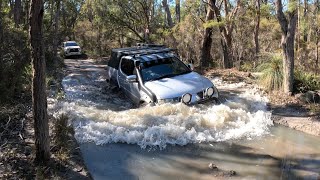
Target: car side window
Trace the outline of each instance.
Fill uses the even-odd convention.
[[[134,62],[131,60],[126,59],[122,59],[121,64],[121,70],[125,75],[130,76],[128,75],[133,75],[134,73]]]

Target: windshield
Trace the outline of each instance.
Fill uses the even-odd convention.
[[[186,74],[191,72],[189,68],[182,62],[173,56],[172,58],[160,59],[156,60],[158,61],[154,61],[144,62],[144,63],[140,65],[141,69],[141,74],[144,81],[148,81],[157,80],[164,78],[171,77],[183,74]]]
[[[68,42],[67,44],[66,42],[66,47],[71,46],[78,46],[78,44],[74,42]]]

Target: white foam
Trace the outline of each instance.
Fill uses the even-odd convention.
[[[88,98],[78,98],[84,96],[89,96],[87,92],[96,91],[92,87],[86,88],[81,85],[81,90],[77,90],[73,87],[79,83],[69,79],[63,83],[66,90],[66,95],[70,102],[50,100],[49,108],[53,115],[57,116],[62,113],[68,114],[72,121],[75,131],[75,137],[80,143],[91,142],[100,145],[110,143],[120,143],[137,144],[143,148],[150,146],[157,146],[164,149],[168,144],[177,145],[184,145],[191,143],[226,141],[232,139],[248,138],[249,139],[266,134],[269,130],[269,126],[273,125],[270,112],[266,111],[266,107],[267,99],[259,94],[257,89],[251,88],[223,104],[206,106],[192,107],[186,106],[182,104],[163,104],[158,106],[139,108],[141,109],[131,109],[123,111],[115,111],[98,108],[103,103],[108,107],[108,103],[97,98],[92,99]],[[235,85],[231,83],[230,87],[243,87],[243,84]],[[116,99],[122,103],[122,100]],[[227,88],[228,84],[223,87]],[[99,89],[97,91],[91,93],[95,94]]]

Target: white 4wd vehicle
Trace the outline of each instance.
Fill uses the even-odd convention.
[[[217,100],[219,95],[218,90],[210,80],[194,72],[177,57],[174,53],[174,49],[167,48],[159,45],[144,45],[140,46],[127,48],[113,49],[107,68],[107,81],[121,88],[128,97],[137,105],[147,103],[181,102],[187,104],[192,104],[212,100]]]
[[[63,42],[62,47],[63,45],[62,49],[63,47],[63,53],[64,57],[73,56],[78,56],[82,55],[81,49],[79,45],[74,41],[65,41],[67,42]]]

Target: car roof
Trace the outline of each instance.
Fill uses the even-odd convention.
[[[165,53],[160,53],[152,54],[142,55],[134,58],[140,61],[141,62],[146,62],[155,61],[159,59],[171,58],[175,56],[173,53],[163,52]]]
[[[139,59],[143,61],[148,61],[148,59],[153,59],[164,58],[168,53],[173,54],[171,53],[175,51],[175,49],[169,48],[163,47],[165,46],[153,47],[147,47],[141,46],[143,47],[132,47],[126,48],[112,49],[112,51],[116,53],[121,54],[121,56],[131,56],[131,57]]]
[[[154,60],[161,58],[170,57],[168,56],[172,57],[175,55],[171,54],[176,51],[176,49],[168,48],[167,47],[163,45],[145,44],[139,44],[136,46],[132,47],[122,48],[112,49],[111,56],[110,61],[109,59],[108,66],[109,66],[113,68],[118,69],[119,64],[120,60],[122,57],[126,57],[131,60],[137,60],[141,62],[146,62]]]
[[[64,43],[77,43],[74,41],[67,41]]]

